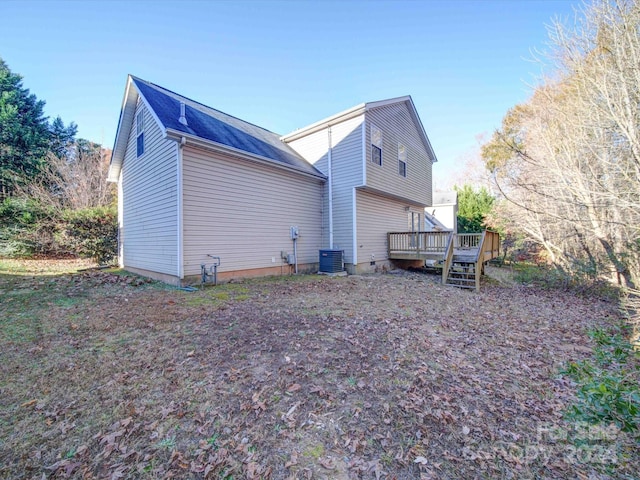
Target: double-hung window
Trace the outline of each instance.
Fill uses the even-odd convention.
[[[144,121],[143,110],[140,110],[136,116],[136,130],[137,152],[137,156],[140,157],[144,152]]]
[[[371,125],[371,159],[372,163],[382,166],[382,134],[381,130],[374,125]]]
[[[405,177],[407,176],[407,151],[405,145],[398,143],[398,172],[400,176]]]

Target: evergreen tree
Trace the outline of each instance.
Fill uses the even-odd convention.
[[[23,87],[21,76],[11,72],[6,63],[0,57],[0,199],[10,196],[17,185],[23,184],[36,176],[42,167],[50,142],[50,133],[48,123],[43,111],[45,102],[37,99],[34,94],[30,94],[29,90]]]
[[[68,157],[73,155],[73,147],[77,130],[77,125],[72,122],[69,125],[65,126],[61,118],[59,116],[51,123],[50,130],[50,151],[55,155],[60,158]]]
[[[457,220],[459,233],[477,233],[482,231],[485,227],[485,218],[492,209],[495,199],[485,187],[480,187],[477,191],[470,184],[466,184],[461,187],[455,185],[454,189],[458,194],[458,213]]]

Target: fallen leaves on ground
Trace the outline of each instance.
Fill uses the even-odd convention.
[[[150,283],[140,277],[97,271],[52,278],[0,276],[3,288],[0,316],[5,315],[0,372],[0,478],[129,478],[147,475],[152,478],[374,478],[378,479],[453,478],[595,478],[601,470],[595,461],[576,461],[561,438],[547,432],[570,430],[562,415],[574,397],[573,386],[557,372],[566,361],[584,359],[591,351],[585,328],[606,322],[617,314],[613,306],[601,301],[523,287],[485,285],[479,293],[441,287],[436,276],[413,273],[332,278],[309,276],[257,280],[189,293]],[[638,455],[626,444],[614,444],[625,453],[619,456],[611,477],[635,474]],[[38,287],[40,303],[19,303],[20,293]]]

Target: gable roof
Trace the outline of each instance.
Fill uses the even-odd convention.
[[[322,178],[326,177],[280,139],[280,135],[209,107],[154,84],[130,75],[128,79],[109,171],[109,181],[117,181],[126,150],[130,128],[133,126],[133,118],[138,97],[142,99],[161,129],[163,137],[179,140],[183,137],[196,140],[204,145],[216,147],[238,154],[273,163],[280,166]],[[180,122],[181,104],[184,104],[186,125]]]
[[[405,103],[414,122],[424,146],[433,164],[438,161],[416,109],[411,96],[406,96],[398,97],[385,100],[363,103],[314,123],[306,127],[297,130],[282,137],[283,142],[289,142],[305,136],[327,127],[344,121],[363,114],[371,109],[399,103]]]

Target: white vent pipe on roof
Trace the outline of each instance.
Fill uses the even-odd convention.
[[[185,115],[186,109],[185,104],[184,102],[180,102],[180,116],[178,120],[180,124],[185,125],[183,126],[188,126],[187,120]]]

